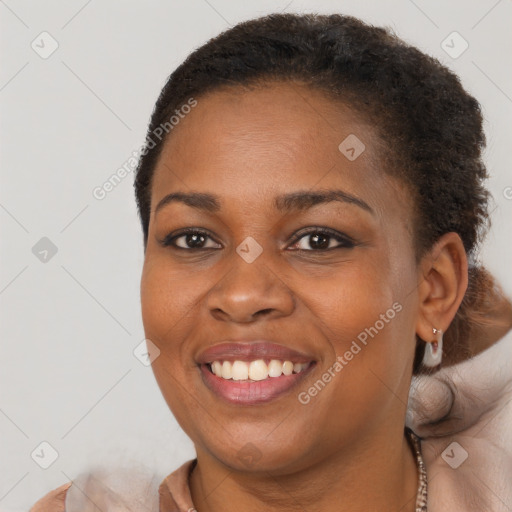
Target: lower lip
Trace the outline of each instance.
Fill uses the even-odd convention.
[[[226,379],[217,376],[211,372],[206,364],[200,364],[203,381],[207,387],[217,395],[230,403],[240,405],[251,405],[265,403],[273,400],[285,394],[298,385],[310,372],[315,365],[313,361],[309,367],[303,370],[299,373],[277,377],[270,377],[264,380],[258,381],[245,381]]]

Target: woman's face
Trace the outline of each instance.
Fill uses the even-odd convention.
[[[354,111],[305,86],[274,83],[248,92],[241,89],[214,92],[202,97],[172,131],[156,167],[151,192],[152,209],[141,286],[142,313],[146,337],[161,350],[152,366],[159,386],[174,415],[200,453],[239,469],[256,468],[285,474],[363,446],[366,440],[402,430],[414,356],[418,273],[413,250],[411,193],[399,182],[385,174],[380,166],[375,133]],[[208,363],[220,362],[212,366],[221,376],[212,374]]]

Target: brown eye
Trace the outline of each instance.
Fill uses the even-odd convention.
[[[178,247],[189,248],[198,248],[202,247],[205,243],[207,237],[201,234],[187,234],[179,237],[175,239],[175,242]],[[183,238],[183,242],[182,246],[178,241]]]
[[[308,243],[312,249],[328,249],[332,238],[328,235],[323,234],[319,234],[314,234],[308,235],[309,239]]]
[[[198,249],[204,249],[221,248],[220,244],[214,241],[208,233],[200,230],[188,230],[177,234],[173,233],[170,234],[161,242],[163,246],[172,246],[179,249],[191,250]]]
[[[352,248],[355,244],[350,238],[338,232],[326,229],[318,229],[318,228],[300,234],[291,248],[306,251],[324,251],[339,248]]]

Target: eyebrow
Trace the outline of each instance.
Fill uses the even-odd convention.
[[[274,203],[275,207],[281,211],[299,211],[308,209],[316,205],[336,201],[346,203],[353,204],[373,214],[373,210],[366,202],[359,198],[342,190],[336,189],[330,189],[312,192],[310,191],[299,191],[279,196],[275,198]]]
[[[274,199],[274,207],[278,210],[283,212],[300,211],[306,210],[317,205],[337,201],[355,205],[373,214],[374,212],[370,206],[363,200],[353,195],[341,190],[335,189],[330,189],[313,192],[309,191],[298,191],[278,196]],[[213,213],[218,212],[221,208],[220,197],[207,193],[191,192],[193,193],[175,192],[167,195],[160,200],[155,210],[155,214],[165,206],[173,202],[180,202],[194,208]]]
[[[162,199],[159,202],[155,210],[155,214],[165,206],[173,202],[181,202],[191,207],[213,213],[219,210],[221,206],[218,197],[211,194],[194,192],[194,193],[175,192],[167,195]]]

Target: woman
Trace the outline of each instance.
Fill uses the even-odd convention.
[[[278,14],[239,24],[193,52],[170,77],[155,106],[134,184],[144,237],[145,259],[141,283],[142,316],[155,377],[173,414],[194,443],[197,455],[161,482],[158,501],[154,485],[122,495],[100,477],[88,476],[59,488],[37,504],[32,510],[136,510],[157,509],[161,511],[301,510],[400,511],[508,510],[511,506],[511,451],[499,418],[510,398],[511,306],[486,271],[475,264],[475,252],[487,222],[486,170],[480,156],[485,143],[479,106],[447,68],[380,28],[371,27],[352,17]],[[463,444],[481,450],[472,432],[499,452],[472,458]],[[497,468],[492,483],[477,480],[480,465]],[[486,370],[495,362],[501,368],[497,375]]]

